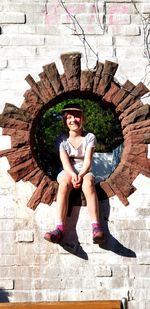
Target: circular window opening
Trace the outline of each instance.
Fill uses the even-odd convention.
[[[114,170],[120,161],[122,150],[123,138],[120,123],[114,110],[113,111],[113,106],[105,107],[94,100],[81,98],[65,99],[53,106],[42,111],[34,128],[33,139],[33,149],[36,160],[41,168],[43,169],[45,174],[49,176],[52,180],[56,180],[57,174],[59,173],[61,166],[57,144],[58,137],[67,129],[64,124],[62,119],[61,112],[65,104],[70,103],[80,103],[84,111],[85,117],[84,126],[85,130],[94,133],[97,140],[97,144],[93,158],[93,162],[92,166],[97,182],[106,179]]]

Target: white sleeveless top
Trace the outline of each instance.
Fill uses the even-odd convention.
[[[59,151],[63,150],[62,149],[66,151],[70,159],[71,165],[74,167],[75,171],[79,172],[81,169],[83,165],[83,163],[85,152],[87,147],[95,148],[96,144],[96,138],[94,134],[92,133],[84,132],[83,139],[82,143],[76,148],[69,142],[67,134],[63,134],[58,140],[59,147]]]

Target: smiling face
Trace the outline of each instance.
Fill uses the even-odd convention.
[[[70,131],[74,131],[77,132],[82,129],[83,123],[83,114],[82,112],[73,110],[74,111],[70,111],[66,112],[64,117],[65,121],[65,122],[67,126]]]

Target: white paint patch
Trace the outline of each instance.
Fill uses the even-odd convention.
[[[134,181],[133,184],[137,189],[143,193],[149,193],[150,195],[150,178],[147,177],[141,174],[139,174]]]
[[[0,150],[10,149],[11,147],[11,137],[9,136],[0,136]]]
[[[149,104],[150,106],[150,92],[147,93],[143,96],[141,97],[141,101],[145,106],[145,104]]]

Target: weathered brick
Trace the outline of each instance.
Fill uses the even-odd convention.
[[[44,45],[44,37],[35,35],[35,37],[32,33],[32,35],[28,35],[24,34],[24,36],[20,35],[14,36],[16,35],[7,36],[9,35],[1,35],[0,38],[0,42],[1,46],[11,45],[12,46],[29,46]]]
[[[1,256],[0,262],[0,266],[5,267],[3,266],[7,267],[6,266],[8,267],[9,266],[13,266],[15,265],[16,255],[15,257],[16,252],[15,250],[14,255],[10,254],[9,256],[7,251],[8,251],[8,250],[5,252],[5,256],[3,253]]]
[[[4,280],[0,279],[0,286],[4,288],[2,289],[9,290],[13,290],[14,288],[14,284],[13,280],[3,279]]]
[[[0,24],[21,24],[19,23],[24,24],[25,22],[25,15],[24,13],[16,12],[1,12],[0,15]]]
[[[115,14],[116,15],[112,14],[109,14],[107,17],[107,21],[105,22],[109,25],[129,25],[131,22],[131,16],[128,14],[119,15]]]
[[[34,47],[22,46],[18,46],[17,49],[17,54],[16,51],[16,47],[14,46],[8,46],[10,47],[6,46],[8,47],[4,47],[0,49],[0,57],[3,57],[16,58],[23,56],[24,57],[29,57],[34,55],[35,57],[36,53],[36,48]],[[10,79],[10,76],[8,72],[7,73],[7,78]]]
[[[116,25],[112,25],[108,27],[108,33],[110,33],[117,36],[117,35],[130,36],[139,36],[140,34],[140,27],[137,25],[129,24],[131,25],[123,25],[120,27],[119,27]]]
[[[127,3],[123,3],[123,2],[119,4],[120,3],[116,3],[113,1],[115,3],[107,3],[106,10],[107,8],[107,13],[110,14],[127,14],[132,12],[133,8],[133,6],[131,4]]]
[[[19,24],[8,24],[6,25],[7,24],[3,25],[2,30],[2,34],[4,35],[8,35],[13,34],[11,35],[22,34],[35,34],[37,30],[37,29],[35,25]]]
[[[137,264],[142,265],[150,265],[150,255],[147,251],[147,253],[142,253],[138,254],[137,259]]]
[[[28,1],[25,2],[19,1],[11,3],[10,0],[5,6],[6,11],[11,12],[15,12],[13,13],[20,12],[27,12],[32,10],[34,12],[41,13],[42,10],[43,12],[45,8],[44,3],[40,3],[40,1],[35,1],[39,3],[36,3],[32,2],[32,3]]]
[[[29,11],[26,13],[26,20],[27,24],[33,24],[35,25],[42,24],[44,19],[44,14],[37,14],[37,12],[33,12]],[[55,16],[54,17],[55,19]],[[56,20],[55,21],[56,23]]]
[[[15,224],[13,220],[11,219],[6,218],[8,219],[1,219],[0,217],[0,231],[13,231],[15,227]]]
[[[100,266],[102,267],[95,266],[94,268],[94,272],[96,277],[111,277],[112,276],[112,272],[110,267],[104,266]]]
[[[129,269],[130,276],[136,278],[136,277],[141,278],[142,278],[141,280],[143,280],[143,278],[149,278],[150,278],[150,269],[149,265],[131,265],[130,264]]]
[[[16,241],[19,242],[27,242],[27,243],[35,241],[34,240],[34,232],[32,231],[24,230],[20,230],[22,231],[17,231],[16,234]]]

